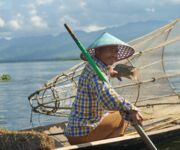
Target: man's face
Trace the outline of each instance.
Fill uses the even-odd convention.
[[[117,55],[118,51],[116,47],[102,47],[104,48],[100,48],[96,50],[96,57],[101,60],[101,61],[107,65],[113,65],[116,61],[117,63]]]

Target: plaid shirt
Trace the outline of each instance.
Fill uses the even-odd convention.
[[[87,64],[82,72],[82,73],[79,79],[77,94],[74,102],[72,107],[71,114],[70,113],[68,124],[65,130],[65,135],[68,136],[83,136],[88,134],[97,127],[97,126],[101,121],[104,116],[107,112],[107,110],[118,110],[123,113],[127,115],[129,111],[137,108],[128,102],[122,97],[119,96],[116,92],[110,85],[111,84],[103,82],[89,64]],[[108,70],[106,65],[104,64],[99,60],[95,59],[95,61],[98,66],[103,73],[107,79],[109,75]]]

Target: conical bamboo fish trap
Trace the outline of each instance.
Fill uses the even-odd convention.
[[[154,115],[166,115],[164,114],[172,112],[172,108],[177,111],[176,107],[179,107],[180,102],[179,95],[180,90],[177,87],[179,83],[180,86],[180,19],[176,19],[175,21],[144,36],[129,42],[129,44],[136,50],[135,54],[128,59],[117,63],[121,63],[136,66],[139,70],[139,77],[138,81],[134,81],[123,78],[123,81],[120,82],[116,79],[111,79],[111,83],[118,93],[122,96],[126,98],[137,106],[142,108],[142,111],[146,114],[151,116]],[[73,102],[75,98],[77,89],[78,79],[86,63],[87,62],[81,62],[68,70],[59,74],[44,84],[44,86],[33,93],[29,97],[29,101],[33,111],[39,113],[50,115],[60,116],[61,117],[68,116]]]

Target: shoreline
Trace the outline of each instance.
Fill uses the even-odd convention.
[[[56,58],[58,59],[42,59],[28,60],[3,60],[5,61],[1,60],[0,61],[1,65],[3,63],[14,63],[29,62],[43,62],[58,61],[78,61],[82,59],[78,58],[58,58],[60,59]]]

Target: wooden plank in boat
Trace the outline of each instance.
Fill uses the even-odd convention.
[[[133,150],[136,146],[136,148],[140,148],[145,147],[145,145],[144,143],[139,136],[140,135],[135,135],[131,136],[126,136],[109,139],[104,140],[96,141],[93,142],[76,145],[68,146],[55,149],[56,150],[63,150],[80,149],[103,149],[118,148],[123,147],[128,149],[133,148]],[[180,125],[176,125],[176,126],[164,129],[163,129],[156,131],[152,131],[148,133],[148,134],[154,143],[158,143],[163,140],[164,141],[168,140],[172,138],[178,137],[180,134]]]

